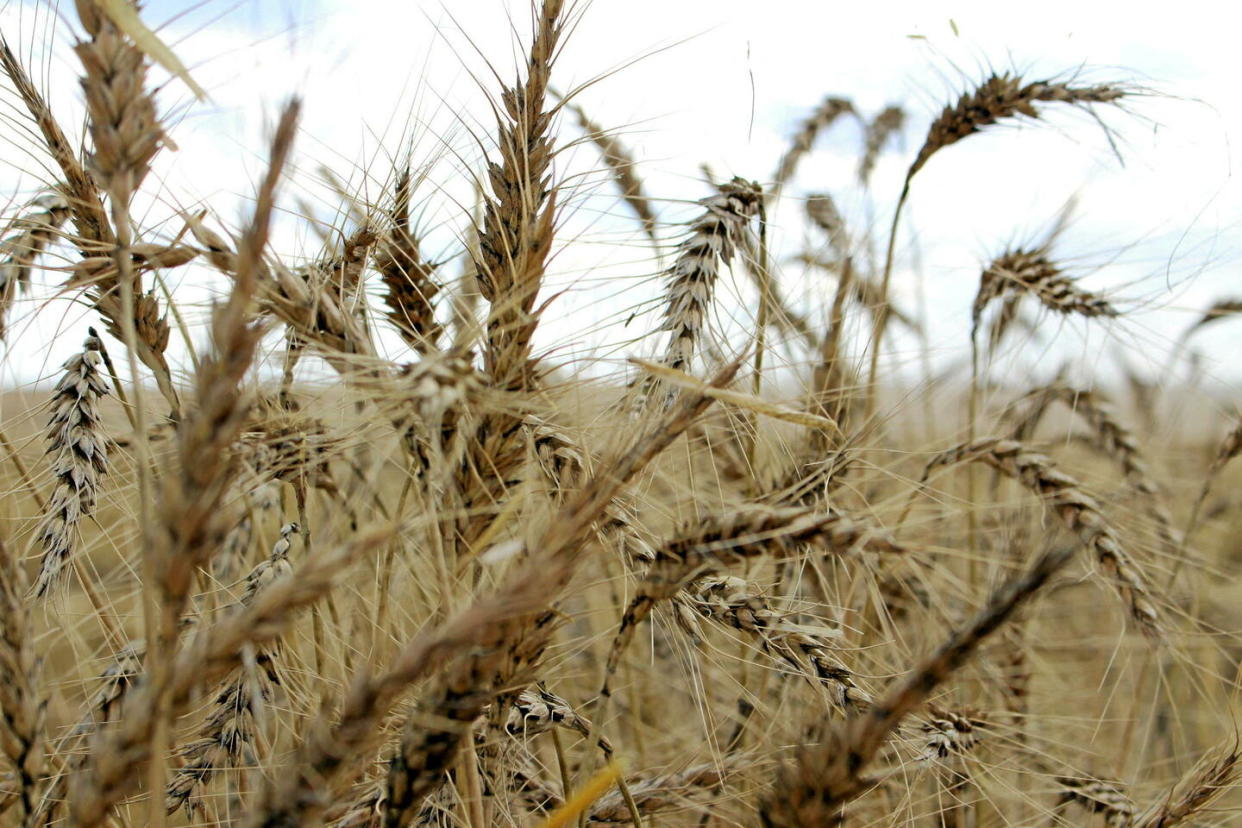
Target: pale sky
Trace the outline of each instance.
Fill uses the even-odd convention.
[[[1218,4],[1182,3],[1152,15],[1112,4],[1054,3],[1032,8],[992,2],[853,4],[787,0],[596,0],[576,6],[581,14],[552,77],[559,90],[592,84],[577,100],[603,126],[617,129],[638,160],[649,194],[670,224],[694,217],[694,200],[710,195],[698,167],[767,181],[798,123],[827,93],[849,97],[867,116],[900,102],[910,115],[903,141],[883,158],[868,195],[853,180],[862,135],[848,122],[821,136],[770,220],[774,248],[785,257],[799,251],[806,236],[799,199],[816,190],[833,194],[857,234],[869,228],[880,245],[906,168],[933,115],[989,70],[1018,70],[1028,79],[1075,76],[1085,82],[1122,81],[1150,90],[1119,111],[1100,111],[1118,141],[1119,161],[1099,125],[1084,111],[1050,112],[1047,123],[1013,122],[940,152],[916,178],[894,277],[894,300],[916,312],[921,281],[933,361],[944,366],[966,354],[969,309],[982,263],[1011,244],[1036,240],[1071,196],[1079,207],[1058,251],[1086,288],[1102,291],[1131,314],[1104,325],[1041,315],[1041,324],[1059,343],[1046,353],[1029,350],[1014,364],[1052,366],[1069,355],[1089,374],[1106,368],[1118,347],[1135,363],[1161,369],[1169,344],[1205,305],[1224,295],[1242,295],[1238,282],[1242,195],[1233,172],[1242,119],[1235,21]],[[209,103],[194,103],[183,86],[171,82],[159,97],[180,150],[159,158],[147,220],[171,222],[177,208],[208,202],[228,221],[238,221],[261,166],[263,141],[280,101],[297,92],[307,102],[294,185],[286,187],[283,207],[296,211],[299,196],[329,223],[339,205],[316,179],[320,163],[372,196],[405,146],[431,172],[423,190],[429,255],[454,253],[473,198],[466,172],[480,170],[480,145],[494,129],[483,94],[510,80],[530,31],[529,7],[520,0],[200,0],[147,0],[143,14],[212,94]],[[664,346],[660,337],[618,348],[657,323],[657,264],[588,144],[557,159],[570,191],[547,295],[563,289],[549,313],[540,345],[596,374]],[[47,3],[9,2],[0,13],[2,31],[33,65],[67,127],[81,123],[70,1],[61,20]],[[38,299],[18,305],[2,380],[7,384],[50,378],[79,343],[90,313],[53,297],[53,274],[44,274]],[[24,200],[45,179],[8,92],[3,97],[0,187]],[[1216,322],[1196,338],[1223,390],[1236,387],[1241,320]],[[786,292],[802,311],[821,315],[832,294],[824,279],[788,262],[780,275]],[[721,286],[717,325],[724,332],[753,318],[753,292],[741,274]],[[318,243],[302,222],[285,221],[276,245],[289,258],[314,255]],[[216,277],[193,271],[175,276],[177,300],[201,305]],[[902,339],[896,361],[914,376],[918,371],[917,344]],[[573,141],[581,134],[567,121],[561,135]]]

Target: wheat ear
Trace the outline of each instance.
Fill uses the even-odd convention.
[[[972,339],[976,334],[984,310],[993,299],[1012,296],[1033,295],[1048,309],[1061,314],[1073,314],[1089,317],[1116,317],[1119,313],[1109,302],[1101,297],[1080,289],[1048,256],[1045,248],[1031,250],[1017,249],[1009,251],[993,260],[982,272],[979,288],[972,306]],[[1011,315],[1017,310],[1011,306],[1006,315]],[[999,339],[1000,334],[992,334],[993,340]]]
[[[25,826],[33,823],[40,792],[44,784],[45,746],[44,724],[47,699],[41,688],[41,661],[36,652],[29,604],[24,601],[26,590],[25,576],[20,564],[0,542],[0,750],[7,758],[15,774],[15,784]]]
[[[1086,389],[1075,389],[1055,381],[1050,385],[1032,392],[1026,396],[1032,400],[1030,412],[1015,429],[1015,439],[1027,439],[1050,401],[1059,400],[1088,423],[1094,432],[1094,442],[1098,450],[1117,461],[1127,481],[1133,490],[1146,500],[1165,550],[1176,553],[1183,542],[1173,526],[1173,519],[1164,503],[1163,493],[1146,462],[1134,432],[1120,420],[1115,408],[1103,393]]]
[[[548,178],[554,147],[551,129],[554,112],[545,109],[550,73],[568,23],[565,0],[543,0],[537,8],[534,37],[528,54],[526,77],[502,91],[498,121],[499,162],[489,162],[487,177],[493,191],[485,206],[476,275],[483,297],[490,303],[484,368],[498,386],[507,389],[531,386],[530,340],[536,327],[535,300],[542,283],[553,238],[557,188]]]
[[[377,739],[376,727],[410,684],[464,652],[465,657],[440,679],[445,698],[477,704],[482,692],[470,686],[470,679],[489,685],[492,696],[500,694],[494,683],[500,666],[521,649],[528,654],[541,652],[556,625],[547,623],[549,608],[583,563],[579,547],[622,489],[712,405],[710,395],[689,393],[616,458],[604,463],[578,493],[564,504],[537,541],[529,546],[538,553],[495,592],[484,597],[437,628],[420,634],[405,647],[384,674],[359,676],[344,698],[337,723],[323,726],[301,745],[294,771],[266,789],[247,827],[294,824],[322,813],[331,786],[358,764],[356,760]],[[456,725],[441,729],[434,740],[411,726],[411,745],[421,740],[437,751],[430,764],[421,757],[407,768],[417,771],[455,752],[465,733]],[[735,360],[714,377],[709,387],[717,388],[732,382],[741,365]],[[395,781],[413,788],[423,784],[421,772],[407,774],[400,768]],[[537,656],[518,660],[514,666],[528,671],[538,666]],[[409,813],[405,808],[396,808],[398,814]]]
[[[1179,344],[1183,344],[1195,333],[1208,324],[1218,320],[1242,313],[1242,299],[1231,297],[1218,299],[1202,313],[1182,334],[1179,339]]]
[[[1126,606],[1130,616],[1146,634],[1157,636],[1161,633],[1159,616],[1143,579],[1126,553],[1112,528],[1102,515],[1098,503],[1084,491],[1075,479],[1056,469],[1049,457],[1030,451],[1017,441],[994,438],[985,438],[956,446],[939,454],[928,463],[923,479],[935,468],[971,462],[981,462],[1012,478],[1043,499],[1045,503],[1094,555],[1107,573]]]
[[[61,227],[70,215],[69,204],[62,194],[55,192],[42,195],[33,200],[6,229],[0,242],[0,341],[7,335],[7,318],[19,288],[24,290],[29,288],[33,269],[40,256],[44,254],[58,236]]]
[[[238,768],[255,762],[256,726],[262,704],[272,698],[272,686],[280,683],[274,664],[276,648],[268,647],[254,654],[254,670],[238,669],[217,693],[212,711],[199,730],[197,740],[185,746],[180,752],[185,764],[177,770],[165,791],[165,809],[170,814],[183,807],[190,816],[196,804],[192,798],[221,768]],[[266,560],[261,562],[248,574],[238,606],[250,606],[261,592],[279,579],[287,577],[293,572],[288,559],[292,536],[300,530],[297,522],[281,526],[279,536]]]
[[[418,351],[434,346],[441,329],[436,321],[433,301],[440,289],[434,278],[436,266],[424,260],[411,220],[412,180],[408,162],[398,173],[394,190],[393,205],[388,217],[389,225],[374,256],[374,263],[387,290],[383,298],[389,309],[388,317],[408,344]]]
[[[841,116],[856,113],[853,104],[849,100],[834,96],[828,96],[820,104],[801,124],[789,147],[781,159],[773,179],[772,193],[778,193],[793,176],[801,160],[809,153],[816,138],[820,133],[826,130]]]
[[[720,791],[731,776],[755,767],[755,758],[744,754],[730,754],[717,761],[694,765],[683,770],[650,776],[639,776],[628,783],[629,798],[641,816],[652,816],[667,810],[686,806],[693,796],[703,797]],[[588,825],[610,825],[633,824],[633,810],[622,792],[614,792],[601,797],[589,810]]]
[[[592,121],[580,105],[566,102],[565,107],[574,115],[587,138],[595,145],[621,193],[623,199],[641,222],[645,233],[654,247],[658,245],[656,217],[637,171],[637,164],[632,154],[619,138]]]
[[[81,84],[85,98],[92,149],[88,166],[108,195],[115,244],[111,252],[115,260],[115,274],[94,281],[95,304],[106,320],[109,332],[125,343],[131,354],[151,369],[175,416],[180,406],[164,354],[169,338],[169,328],[153,291],[144,294],[139,273],[131,263],[132,234],[129,211],[130,201],[149,171],[150,164],[165,138],[156,112],[153,95],[146,88],[147,61],[144,54],[95,0],[77,0],[75,8],[88,37],[73,47],[84,69]]]
[[[879,353],[888,318],[888,299],[900,216],[910,191],[911,181],[935,153],[999,121],[1022,116],[1038,119],[1041,115],[1035,104],[1050,103],[1089,107],[1095,104],[1115,104],[1131,92],[1115,84],[1075,86],[1068,83],[1045,80],[1024,84],[1019,76],[994,73],[973,89],[963,94],[955,105],[946,107],[930,126],[923,144],[907,172],[890,227],[880,291],[881,302],[876,324],[870,339],[871,347],[866,413],[867,420],[874,412]]]
[[[793,761],[784,762],[778,771],[773,792],[761,801],[759,816],[767,828],[808,828],[843,824],[845,805],[863,792],[870,782],[861,774],[900,723],[963,664],[985,638],[998,629],[1021,605],[1030,599],[1069,560],[1069,552],[1061,551],[1044,554],[1029,570],[1001,587],[971,623],[957,631],[938,649],[865,712],[826,728],[816,722],[822,736],[817,743],[797,749]]]
[[[1236,741],[1231,747],[1219,750],[1200,761],[1166,797],[1163,802],[1157,804],[1134,820],[1134,828],[1167,828],[1186,823],[1210,804],[1235,786],[1239,777],[1238,760],[1238,745]]]
[[[886,533],[859,523],[835,511],[820,512],[795,508],[753,508],[696,521],[695,526],[670,539],[657,549],[655,562],[648,568],[634,598],[624,612],[607,658],[601,692],[602,697],[611,696],[611,680],[636,629],[660,601],[671,599],[696,577],[745,559],[771,553],[782,555],[799,546],[820,545],[830,552],[841,555],[857,547],[886,552],[903,551]]]
[[[769,601],[755,585],[734,576],[711,575],[697,580],[686,588],[684,597],[678,602],[679,620],[685,618],[684,610],[704,617],[724,626],[744,632],[757,638],[763,650],[776,660],[787,664],[814,683],[823,685],[831,691],[833,702],[843,710],[864,710],[871,702],[871,696],[859,686],[853,673],[831,654],[830,638],[804,626],[791,623],[787,615],[772,608]],[[696,629],[691,628],[691,633],[698,638]]]
[[[167,673],[168,711],[174,716],[186,710],[199,690],[223,679],[242,662],[247,644],[257,648],[280,638],[296,619],[298,610],[313,605],[330,592],[350,565],[390,540],[398,527],[390,526],[360,533],[351,543],[334,546],[307,557],[291,576],[274,581],[256,595],[250,605],[199,631],[192,641],[180,649]],[[123,713],[115,723],[99,730],[86,763],[68,782],[68,796],[71,824],[85,828],[103,825],[113,808],[138,782],[137,772],[151,757],[151,732],[156,711],[155,696],[160,688],[145,674],[127,693]]]
[[[664,361],[672,368],[688,372],[705,325],[706,316],[712,302],[721,266],[728,266],[749,221],[757,215],[762,204],[762,191],[757,183],[735,178],[719,188],[719,193],[701,201],[705,212],[691,225],[690,234],[679,246],[677,258],[669,272],[667,302],[662,329],[671,332]]]
[[[7,40],[0,38],[0,65],[13,84],[40,132],[49,153],[60,168],[63,179],[63,191],[76,231],[75,243],[83,247],[85,255],[98,255],[111,246],[114,239],[96,180],[82,165],[46,101],[9,47]]]
[[[1197,527],[1203,504],[1216,480],[1225,466],[1242,452],[1242,419],[1239,420],[1221,442],[1205,476],[1204,481],[1194,503],[1183,537],[1187,542]]]
[[[1054,809],[1054,814],[1063,810],[1067,805],[1076,804],[1090,813],[1102,814],[1108,828],[1130,828],[1134,815],[1134,804],[1130,798],[1117,783],[1088,776],[1084,777],[1061,776],[1057,778],[1059,799]]]
[[[108,393],[108,384],[101,372],[100,341],[92,329],[85,341],[83,350],[64,363],[65,372],[53,392],[52,411],[48,426],[49,453],[53,455],[52,467],[56,482],[37,534],[42,548],[42,563],[33,591],[39,596],[46,596],[61,582],[64,568],[71,558],[80,520],[92,514],[98,497],[101,478],[108,470],[108,439],[104,431],[99,409],[99,399]]]
[[[904,126],[906,117],[903,109],[899,106],[891,105],[882,110],[867,123],[865,133],[865,148],[859,164],[858,177],[864,187],[868,185],[876,163],[885,145],[895,136],[899,135]]]

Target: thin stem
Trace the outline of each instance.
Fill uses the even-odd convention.
[[[895,246],[901,213],[910,191],[910,179],[908,175],[905,182],[893,216],[887,247],[883,275],[880,287],[880,301],[870,343],[871,348],[864,422],[869,422],[875,412],[877,389],[879,354],[889,314],[889,305],[888,300]]]
[[[757,398],[761,396],[763,366],[766,341],[766,332],[770,317],[772,300],[771,275],[769,265],[766,226],[766,211],[761,202],[759,210],[760,225],[759,242],[759,252],[757,265],[760,287],[760,302],[757,322],[756,347],[753,366],[752,393]],[[758,416],[751,416],[752,430],[747,448],[747,459],[752,471],[755,467],[755,458],[758,440]]]
[[[158,622],[160,611],[156,587],[159,568],[158,553],[151,534],[150,452],[138,360],[138,339],[136,325],[136,277],[131,268],[131,239],[128,204],[132,186],[132,172],[119,173],[112,186],[110,196],[116,243],[113,253],[117,269],[121,303],[121,329],[125,342],[133,394],[132,419],[135,430],[134,447],[137,465],[139,522],[142,537],[143,601],[144,627],[148,644],[145,668],[156,691],[153,700],[153,726],[150,732],[150,762],[148,768],[148,786],[150,791],[162,791],[165,787],[171,711],[170,699],[167,690],[168,660],[163,633]],[[164,825],[165,813],[161,797],[151,795],[148,810],[148,824],[160,828]]]

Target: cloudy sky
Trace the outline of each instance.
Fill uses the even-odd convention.
[[[916,179],[894,281],[896,301],[927,316],[930,357],[944,366],[962,356],[980,264],[1010,245],[1037,240],[1071,198],[1077,209],[1057,251],[1070,271],[1129,311],[1126,319],[1102,325],[1042,316],[1039,325],[1058,341],[1045,352],[1023,349],[1021,365],[1074,358],[1088,374],[1110,363],[1118,350],[1135,364],[1162,369],[1170,344],[1205,305],[1236,290],[1242,197],[1232,171],[1242,124],[1234,25],[1202,2],[1144,18],[1100,4],[1044,4],[1030,10],[993,2],[846,4],[801,0],[595,0],[583,4],[553,79],[562,91],[586,86],[577,101],[632,148],[659,213],[670,223],[687,221],[708,191],[699,168],[706,163],[719,175],[769,179],[798,122],[827,94],[847,96],[866,115],[898,102],[910,113],[906,134],[881,163],[868,193],[853,178],[862,137],[856,124],[843,123],[822,137],[770,218],[774,248],[789,257],[807,243],[800,202],[809,192],[831,192],[857,234],[882,238],[906,167],[937,111],[989,71],[1020,71],[1025,77],[1127,82],[1144,90],[1122,111],[1100,112],[1109,133],[1085,111],[1051,113],[1045,124],[1016,123],[983,133],[940,153]],[[322,165],[364,195],[375,196],[404,152],[427,174],[421,220],[431,255],[456,253],[473,200],[471,181],[493,129],[485,95],[512,78],[530,29],[529,7],[520,0],[147,0],[143,14],[212,96],[196,103],[179,83],[167,83],[158,97],[179,149],[161,157],[143,205],[145,220],[174,234],[176,210],[206,202],[226,221],[238,221],[261,165],[263,139],[280,102],[296,92],[307,102],[295,181],[285,193],[289,211],[311,211],[325,228],[341,226],[340,203],[318,173]],[[561,289],[541,344],[595,371],[658,346],[633,340],[655,325],[659,264],[618,200],[589,144],[570,148],[556,163],[569,186],[550,293]],[[71,5],[10,1],[0,14],[4,34],[29,62],[67,125],[80,122]],[[47,378],[74,348],[89,312],[60,299],[50,273],[35,301],[19,306],[5,382]],[[8,93],[4,94],[1,186],[19,204],[49,175]],[[1194,340],[1217,383],[1233,387],[1241,320],[1216,322]],[[787,262],[780,278],[794,304],[821,314],[831,294],[825,279]],[[725,331],[752,318],[753,296],[741,277],[723,288],[717,323]],[[320,244],[311,224],[288,217],[277,244],[288,257],[313,256]],[[172,286],[180,302],[200,307],[219,280],[192,270]],[[892,370],[918,371],[915,341],[898,339]],[[566,122],[567,141],[580,135]]]

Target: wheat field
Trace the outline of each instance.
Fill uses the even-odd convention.
[[[337,221],[328,231],[292,193],[305,172],[300,99],[273,113],[266,153],[239,221],[210,203],[176,205],[175,222],[145,223],[155,160],[178,146],[152,77],[195,96],[208,94],[130,0],[77,0],[65,14],[81,109],[62,111],[14,42],[0,45],[7,111],[50,174],[35,192],[12,194],[0,241],[0,336],[19,337],[49,291],[75,302],[61,329],[74,353],[47,383],[3,390],[0,407],[0,824],[19,826],[686,826],[1221,826],[1239,823],[1238,658],[1242,653],[1235,456],[1242,452],[1242,419],[1183,367],[1191,338],[1242,310],[1233,296],[1196,311],[1157,375],[1094,359],[1013,371],[1014,354],[1045,355],[1085,328],[1115,337],[1131,313],[1127,296],[1095,286],[1059,250],[1069,208],[1036,241],[1000,244],[973,277],[969,325],[952,334],[968,359],[946,365],[897,273],[911,257],[908,207],[927,170],[980,135],[1077,112],[1084,139],[1105,141],[1154,92],[1124,80],[985,71],[914,132],[902,105],[866,110],[835,89],[808,109],[769,168],[729,178],[705,168],[689,221],[673,221],[617,126],[598,123],[557,61],[591,3],[545,0],[515,10],[518,69],[482,77],[494,116],[467,178],[475,203],[457,204],[457,249],[429,254],[424,218],[442,193],[412,150],[366,171],[364,188],[336,179]],[[564,173],[568,151],[593,157],[593,189],[631,229],[623,254],[636,278],[659,287],[650,330],[621,327],[610,359],[547,343],[564,302],[550,274],[585,238],[564,229],[583,183]],[[848,123],[862,136],[848,181],[804,182],[798,172],[823,135]],[[871,192],[881,158],[906,171],[887,215],[861,226],[839,203]],[[167,286],[191,271],[212,283],[212,302],[184,301]],[[800,228],[798,250],[768,232],[776,210]],[[794,270],[819,280],[814,302],[788,289]],[[286,251],[289,222],[318,247]]]

